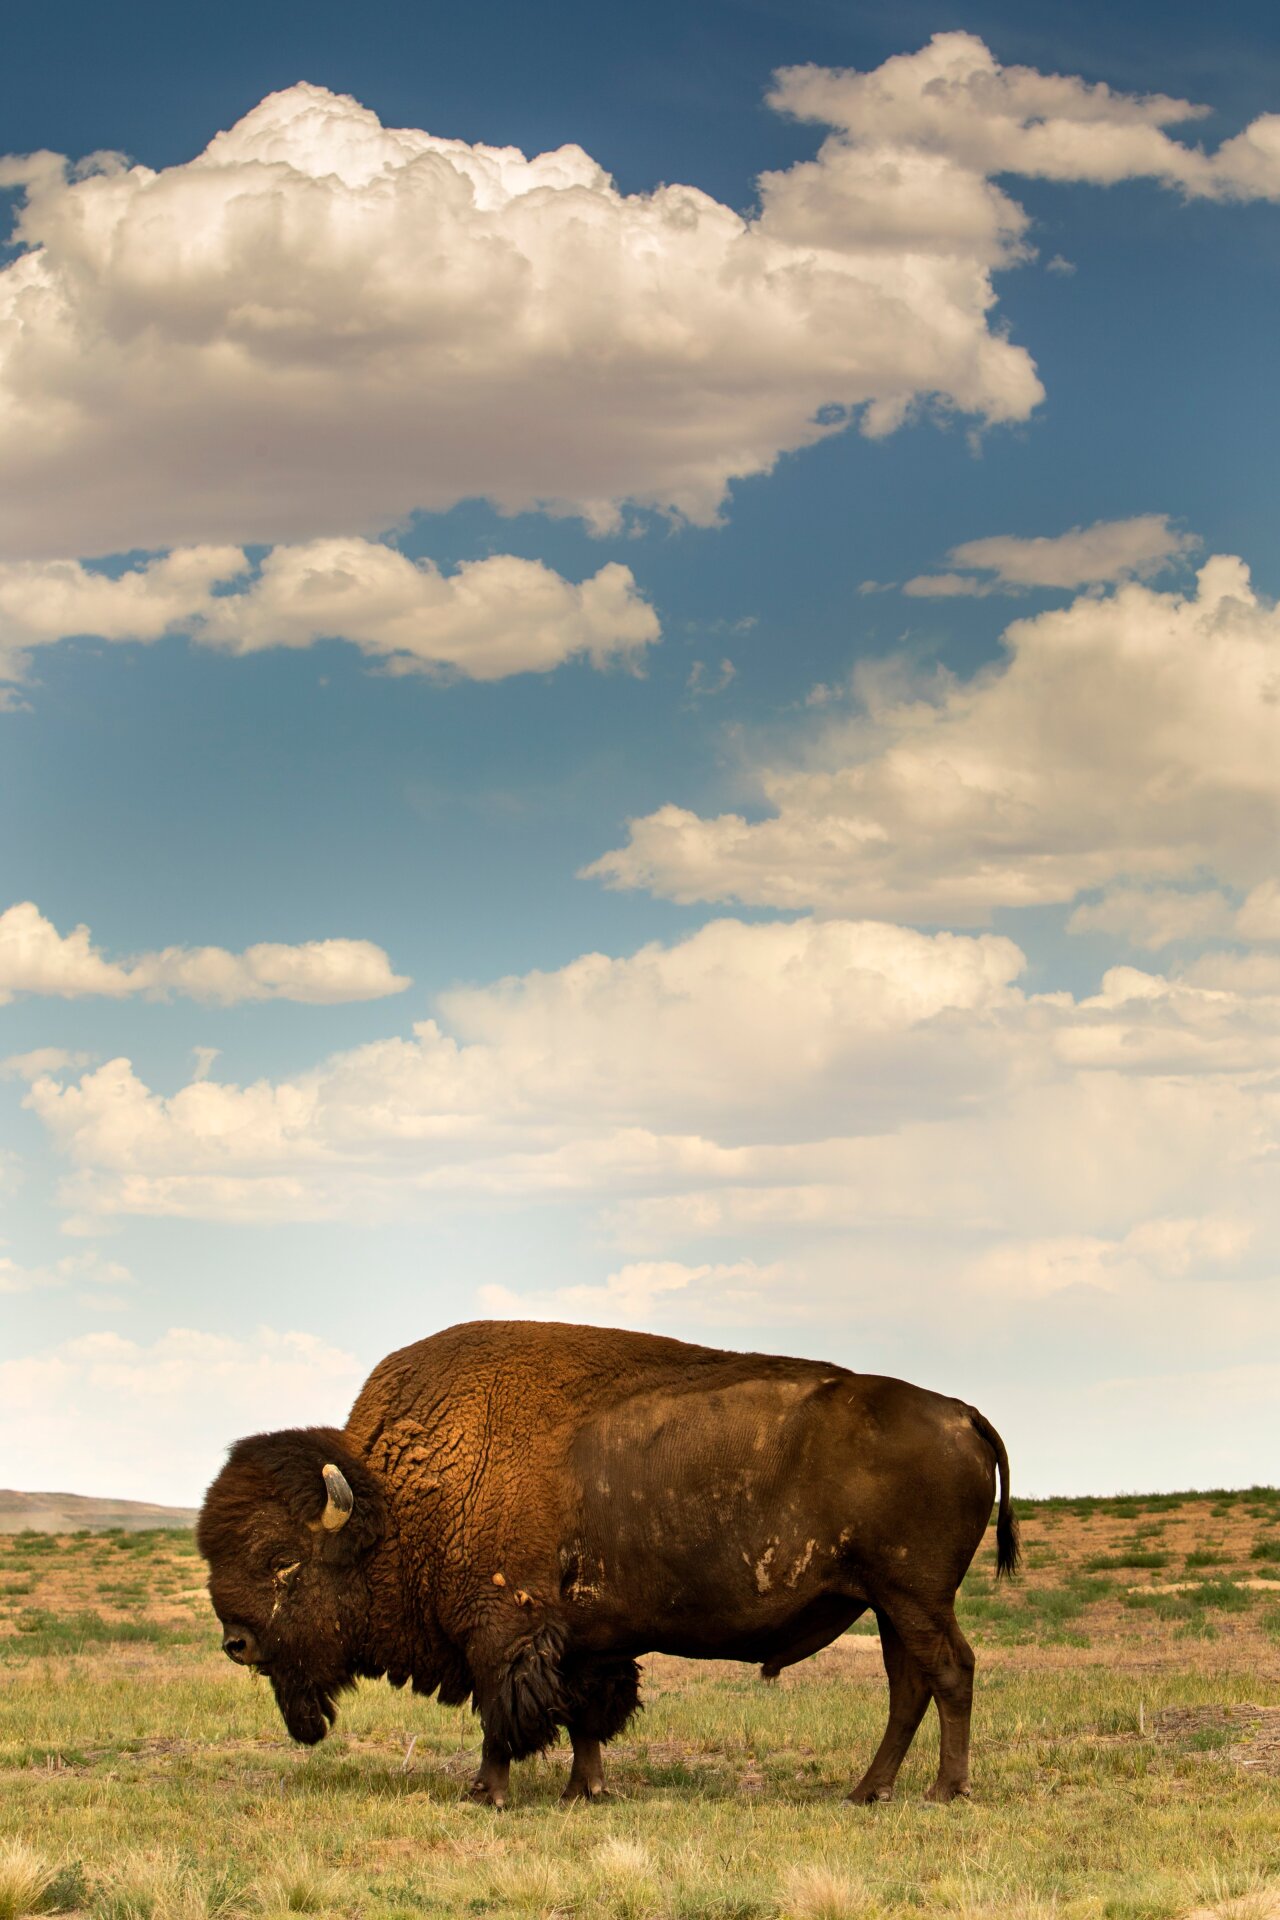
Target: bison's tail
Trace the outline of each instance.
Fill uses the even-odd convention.
[[[976,1408],[968,1407],[971,1423],[995,1453],[999,1476],[999,1501],[997,1521],[997,1576],[1011,1576],[1016,1571],[1020,1557],[1019,1526],[1012,1512],[1010,1496],[1010,1472],[1007,1451],[999,1433]]]

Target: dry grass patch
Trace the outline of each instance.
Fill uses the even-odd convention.
[[[878,1903],[861,1882],[823,1862],[815,1862],[791,1868],[784,1879],[778,1911],[783,1920],[869,1920],[881,1911]]]
[[[587,1887],[583,1890],[589,1904],[587,1909],[609,1914],[612,1920],[647,1920],[661,1909],[659,1877],[649,1848],[637,1840],[615,1836],[593,1850]]]
[[[255,1903],[265,1914],[317,1914],[348,1905],[349,1882],[345,1876],[300,1850],[286,1856],[256,1880],[253,1890]]]
[[[0,1845],[0,1920],[21,1920],[47,1910],[50,1894],[57,1876],[57,1869],[21,1839],[11,1839]]]
[[[91,1911],[97,1920],[230,1920],[242,1904],[237,1892],[224,1882],[209,1884],[192,1864],[182,1859],[174,1850],[159,1849],[126,1853],[105,1871],[93,1892]]]

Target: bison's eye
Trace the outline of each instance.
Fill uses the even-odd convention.
[[[273,1570],[275,1580],[281,1585],[287,1587],[293,1575],[297,1572],[301,1562],[296,1561],[291,1563],[277,1565]]]

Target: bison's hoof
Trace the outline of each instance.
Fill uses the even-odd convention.
[[[570,1781],[566,1786],[561,1796],[561,1801],[565,1803],[584,1802],[590,1804],[612,1800],[613,1796],[609,1789],[602,1785],[594,1785]]]
[[[504,1810],[506,1806],[506,1796],[504,1792],[493,1789],[483,1778],[477,1778],[471,1782],[462,1797],[477,1804],[487,1805],[496,1810]]]
[[[971,1789],[967,1783],[957,1784],[937,1782],[923,1796],[926,1803],[936,1805],[948,1804],[957,1799],[968,1800],[971,1796]]]
[[[868,1805],[891,1801],[893,1796],[893,1788],[888,1786],[866,1788],[859,1785],[846,1797],[851,1804]]]

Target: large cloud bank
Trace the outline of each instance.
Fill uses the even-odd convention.
[[[537,157],[384,126],[356,101],[304,83],[269,97],[190,162],[157,172],[106,154],[73,168],[48,152],[0,164],[0,182],[25,187],[17,257],[0,274],[0,482],[7,500],[4,548],[15,557],[150,550],[206,542],[277,542],[378,531],[409,513],[483,495],[507,511],[540,506],[609,524],[628,500],[708,523],[735,478],[759,473],[852,417],[883,434],[928,399],[988,421],[1025,420],[1042,394],[1030,356],[992,324],[992,272],[1023,256],[1026,215],[990,176],[1015,173],[1104,182],[1146,176],[1186,193],[1226,197],[1280,192],[1280,121],[1265,118],[1208,156],[1163,131],[1197,111],[1184,102],[1136,98],[998,63],[976,37],[951,32],[867,75],[798,68],[779,76],[773,104],[835,128],[815,160],[761,178],[758,210],[745,218],[688,185],[623,196],[597,162],[573,145]]]
[[[65,1198],[87,1216],[135,1213],[263,1219],[388,1216],[485,1200],[502,1205],[584,1199],[613,1211],[632,1253],[673,1254],[682,1238],[781,1225],[945,1230],[954,1248],[974,1237],[1088,1235],[1109,1243],[1164,1217],[1276,1214],[1267,1160],[1280,1148],[1280,991],[1274,986],[1225,988],[1121,966],[1092,998],[1020,989],[1023,954],[1004,937],[922,933],[881,923],[807,920],[782,926],[716,921],[672,946],[650,946],[625,959],[589,954],[565,967],[443,995],[438,1019],[328,1059],[306,1074],[243,1086],[202,1077],[168,1095],[150,1089],[123,1058],[81,1075],[38,1071],[26,1099],[72,1165]],[[1248,1231],[1220,1242],[1233,1260],[1250,1238]]]
[[[1279,1341],[1280,987],[1212,986],[1134,968],[1113,968],[1096,995],[1032,994],[1019,985],[1022,956],[1011,941],[840,921],[751,926],[727,920],[620,960],[601,955],[444,997],[436,1021],[322,1061],[308,1073],[245,1085],[199,1079],[168,1093],[149,1087],[125,1058],[84,1073],[35,1063],[28,1103],[68,1163],[62,1196],[81,1232],[140,1216],[250,1222],[408,1219],[433,1226],[505,1219],[510,1261],[476,1265],[474,1296],[451,1309],[654,1325],[689,1334],[824,1350],[834,1340],[946,1387],[1035,1341],[1052,1340],[1057,1383],[1001,1389],[1007,1430],[1048,1428],[1036,1454],[1050,1485],[1116,1484],[1115,1439],[1136,1399],[1149,1408],[1157,1386],[1098,1382],[1099,1372],[1170,1374],[1202,1414],[1161,1439],[1160,1476],[1181,1483],[1237,1477],[1268,1439],[1266,1395],[1238,1358]],[[148,1354],[103,1336],[13,1364],[0,1382],[20,1397],[59,1389],[109,1413],[118,1402],[138,1434],[164,1412],[157,1400],[141,1415],[126,1407],[135,1368],[181,1381],[206,1351],[192,1335]],[[598,1258],[528,1285],[521,1250],[538,1214],[557,1207],[587,1216]],[[209,1360],[271,1392],[294,1356],[208,1343]],[[311,1417],[333,1418],[348,1398],[345,1361],[331,1379],[314,1374]],[[231,1417],[173,1412],[175,1431],[237,1431]],[[1146,1458],[1136,1434],[1123,1458]]]
[[[1135,583],[1012,624],[1005,634],[1007,659],[968,682],[943,679],[908,691],[868,670],[854,680],[861,708],[853,720],[826,728],[801,770],[762,769],[759,782],[771,813],[756,821],[735,812],[707,818],[671,803],[631,823],[628,841],[587,870],[616,887],[643,887],[680,901],[727,901],[957,924],[982,924],[994,909],[1063,902],[1126,879],[1160,887],[1213,875],[1240,890],[1264,887],[1274,879],[1280,824],[1280,610],[1255,594],[1242,561],[1218,555],[1201,568],[1195,594],[1159,592]],[[1265,920],[1260,894],[1245,914],[1245,926]]]

